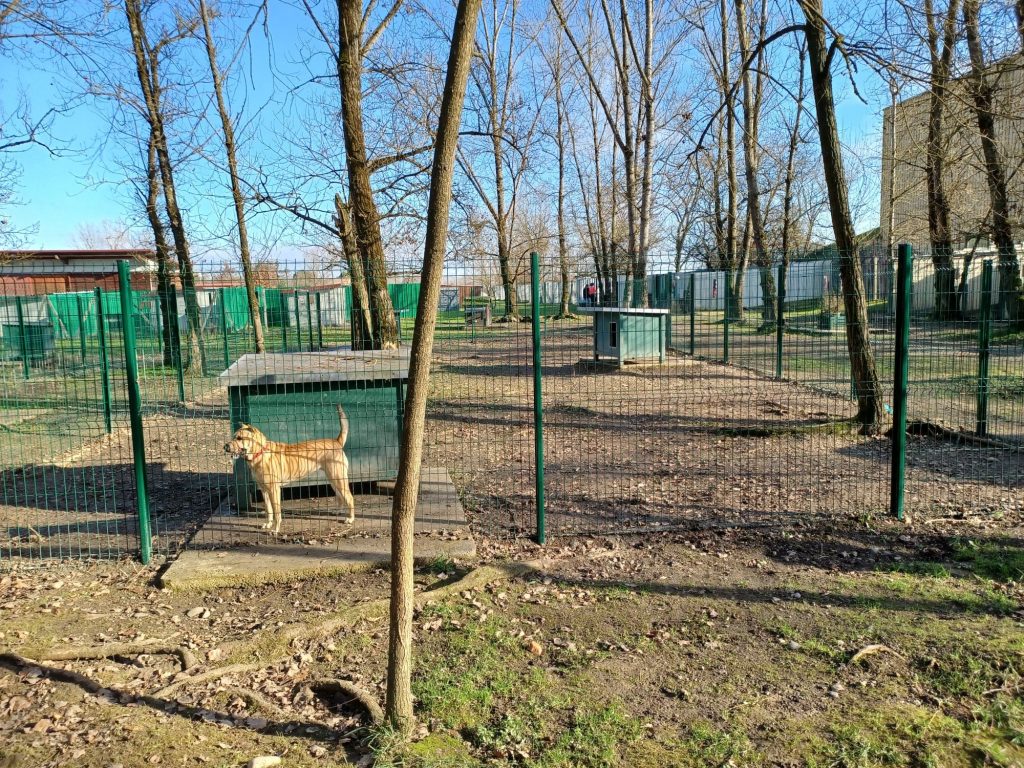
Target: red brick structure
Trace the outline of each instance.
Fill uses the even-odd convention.
[[[118,286],[117,263],[121,260],[129,260],[131,267],[131,281],[133,289],[151,291],[156,290],[157,265],[155,252],[149,249],[112,249],[108,250],[16,250],[0,251],[0,295],[11,296],[84,291],[93,289],[98,286],[105,290],[116,290]]]

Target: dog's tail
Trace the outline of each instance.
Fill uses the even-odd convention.
[[[349,422],[346,414],[342,406],[338,403],[337,408],[339,418],[340,428],[339,434],[337,440],[343,446],[345,445],[349,431]]]

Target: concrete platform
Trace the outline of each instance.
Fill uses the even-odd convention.
[[[275,538],[259,527],[264,521],[262,510],[254,510],[259,515],[239,515],[226,502],[194,536],[190,545],[164,572],[159,581],[168,588],[191,590],[281,581],[319,573],[355,570],[389,566],[391,545],[390,528],[391,499],[389,495],[356,494],[356,523],[346,524],[337,501],[332,497],[293,500],[285,502],[281,534]],[[466,559],[475,557],[476,547],[455,488],[445,468],[423,468],[416,520],[415,555],[418,561],[439,558]]]

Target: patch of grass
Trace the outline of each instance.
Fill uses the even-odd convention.
[[[570,725],[556,739],[553,747],[545,752],[534,764],[538,768],[611,768],[620,764],[620,749],[642,737],[643,727],[636,719],[629,716],[616,704],[592,710],[581,709],[574,712]]]
[[[1024,580],[1024,548],[1005,542],[996,541],[986,542],[977,542],[967,539],[958,539],[953,542],[953,555],[955,559],[968,565],[978,576],[1000,582]]]
[[[949,570],[941,563],[930,561],[908,561],[906,562],[899,562],[880,567],[880,570],[896,573],[940,579],[948,578],[950,574]]]
[[[951,648],[947,645],[936,649],[935,656],[922,656],[917,659],[917,665],[922,676],[938,695],[944,697],[980,697],[986,692],[1021,683],[1020,675],[1015,666],[1015,661],[1019,664],[1022,657],[1019,648],[1015,654],[1012,647],[999,648],[979,647],[980,643],[960,641]]]
[[[505,633],[498,637],[499,622],[493,618],[481,624],[471,623],[464,627],[442,633],[443,646],[436,652],[426,656],[418,666],[412,688],[424,714],[437,719],[450,728],[471,728],[486,722],[498,698],[527,690],[529,682],[509,659],[523,652]]]
[[[1024,765],[1024,703],[1018,698],[1000,698],[976,709],[974,713],[974,719],[969,728],[973,744],[991,763],[1006,768]]]
[[[447,555],[442,554],[431,559],[420,567],[423,572],[435,574],[448,574],[456,571],[456,565],[453,559]]]
[[[831,768],[874,768],[884,766],[896,766],[905,765],[904,756],[898,744],[892,742],[884,736],[857,725],[841,725],[832,729],[832,736],[825,750],[824,762],[811,764]]]

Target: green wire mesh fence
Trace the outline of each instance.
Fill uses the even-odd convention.
[[[528,263],[507,292],[488,260],[448,265],[438,311],[417,529],[421,536],[528,536],[654,530],[683,526],[787,523],[811,516],[878,516],[892,513],[893,466],[905,482],[905,511],[918,518],[1017,515],[1022,508],[1020,448],[1024,424],[1024,335],[997,254],[959,254],[950,269],[919,249],[910,271],[906,450],[894,459],[890,422],[898,390],[896,268],[885,250],[861,254],[867,333],[877,384],[853,381],[848,343],[850,323],[836,256],[824,250],[738,271],[695,260],[678,265],[651,257],[646,281],[582,271],[563,284],[556,260],[539,258],[536,287],[530,285]],[[388,289],[399,339],[395,349],[365,349],[360,334],[365,320],[340,269],[302,262],[262,271],[252,313],[246,288],[219,265],[198,269],[195,287],[185,290],[177,279],[158,291],[153,265],[131,265],[130,290],[120,294],[112,275],[92,290],[59,290],[63,275],[55,268],[4,265],[0,301],[0,556],[106,557],[146,553],[171,554],[181,548],[261,545],[350,548],[360,539],[389,535],[390,485],[397,473],[410,342],[419,299],[419,283],[394,279]],[[315,464],[311,477],[288,477],[282,491],[280,531],[266,530],[268,503],[249,456],[231,457],[232,437],[248,423],[275,446],[307,440],[333,441],[340,431],[338,404],[347,416],[347,478],[331,478],[332,464]],[[857,395],[875,385],[881,417],[873,430],[860,430]],[[151,536],[140,534],[138,448],[142,447]],[[349,524],[346,500],[333,491],[343,481],[355,495],[355,523]],[[139,393],[133,447],[131,380]],[[261,327],[265,351],[256,353],[255,319]]]

